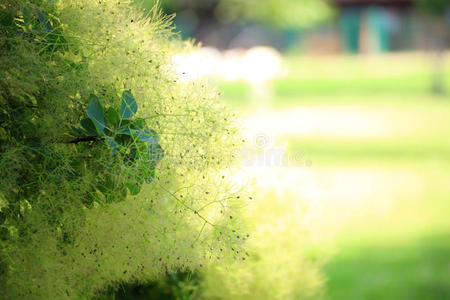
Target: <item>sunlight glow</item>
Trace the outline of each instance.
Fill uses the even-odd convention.
[[[205,77],[217,77],[227,81],[231,81],[244,80],[255,85],[260,85],[281,75],[281,55],[274,48],[258,46],[248,50],[240,49],[232,49],[221,53],[218,49],[207,47],[200,48],[193,52],[175,55],[172,60],[173,69],[182,81],[186,82]]]

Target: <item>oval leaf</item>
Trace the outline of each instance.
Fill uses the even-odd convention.
[[[102,133],[106,125],[106,121],[104,115],[104,110],[100,103],[96,95],[92,95],[91,94],[90,99],[86,112],[90,119],[94,122],[95,126],[97,129],[98,133]]]
[[[88,118],[85,118],[80,121],[81,128],[82,127],[88,136],[98,136],[97,130],[92,120]]]
[[[79,128],[72,126],[71,127],[71,132],[70,134],[75,137],[81,137],[83,134],[83,130]]]
[[[120,119],[119,115],[116,110],[111,107],[109,107],[106,112],[105,115],[107,122],[110,126],[113,126],[119,123]]]
[[[133,132],[140,140],[149,144],[156,144],[159,142],[159,138],[155,131],[147,128],[139,131]]]
[[[120,109],[120,117],[123,119],[127,119],[132,117],[136,114],[137,110],[137,103],[136,103],[134,98],[130,91],[126,90],[122,92],[122,101]]]

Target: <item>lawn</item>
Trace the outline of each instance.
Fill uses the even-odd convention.
[[[272,82],[272,95],[268,96],[265,110],[258,109],[259,99],[252,99],[252,88],[243,82],[219,83],[226,100],[249,120],[249,124],[273,137],[275,144],[286,148],[291,170],[305,170],[303,162],[308,160],[308,181],[297,183],[315,191],[311,196],[321,207],[320,227],[331,233],[333,254],[324,269],[327,279],[325,299],[450,299],[450,187],[450,96],[434,96],[428,93],[431,79],[431,63],[424,54],[413,53],[374,57],[317,57],[285,58],[286,71],[285,76]],[[447,87],[450,87],[450,68],[448,58],[445,65]]]
[[[430,235],[426,237],[418,237],[415,241],[405,245],[398,246],[388,245],[363,245],[349,246],[334,257],[326,267],[326,272],[329,277],[327,296],[331,299],[449,299],[450,284],[448,280],[449,276],[449,262],[450,234]]]

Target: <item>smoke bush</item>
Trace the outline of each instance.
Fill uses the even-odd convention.
[[[142,13],[125,1],[60,0],[5,0],[0,5],[0,178],[0,299],[41,299],[92,298],[109,286],[122,282],[146,282],[176,271],[195,270],[208,263],[233,259],[233,250],[239,248],[246,236],[237,214],[241,205],[240,189],[231,185],[223,170],[233,165],[235,152],[241,142],[232,114],[217,102],[216,93],[201,82],[180,83],[171,68],[171,56],[193,45],[185,45],[172,32],[169,19],[155,10]],[[112,132],[77,139],[70,134],[88,116],[86,112],[90,95],[95,95],[104,107],[119,110],[123,91],[130,91],[139,107],[135,117],[145,120],[145,126],[157,135],[159,144],[165,155],[149,169],[148,158],[134,154],[141,150],[134,138],[115,153],[108,142]],[[152,172],[151,180],[143,180],[146,171]]]
[[[202,277],[200,294],[203,299],[323,299],[323,289],[325,280],[321,268],[326,261],[329,255],[323,245],[320,245],[317,239],[322,239],[320,232],[307,222],[312,210],[309,203],[299,198],[299,191],[286,190],[279,194],[272,190],[259,187],[258,190],[251,192],[255,199],[242,210],[242,216],[246,221],[250,238],[246,244],[244,251],[236,251],[239,259],[230,264],[212,264],[202,270]]]

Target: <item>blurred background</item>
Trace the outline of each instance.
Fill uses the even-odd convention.
[[[324,297],[330,299],[450,299],[450,61],[448,57],[450,42],[450,0],[161,0],[160,4],[166,13],[175,15],[176,29],[184,39],[195,38],[203,47],[173,58],[174,68],[184,82],[204,78],[218,86],[224,100],[241,115],[245,135],[252,150],[244,159],[244,172],[255,184],[255,193],[265,193],[261,201],[282,206],[290,211],[276,217],[283,218],[289,214],[291,230],[305,229],[305,220],[320,253],[324,248],[328,258],[322,267],[324,278]],[[298,203],[307,203],[307,214],[294,215]],[[137,3],[149,10],[155,3],[149,0]]]

